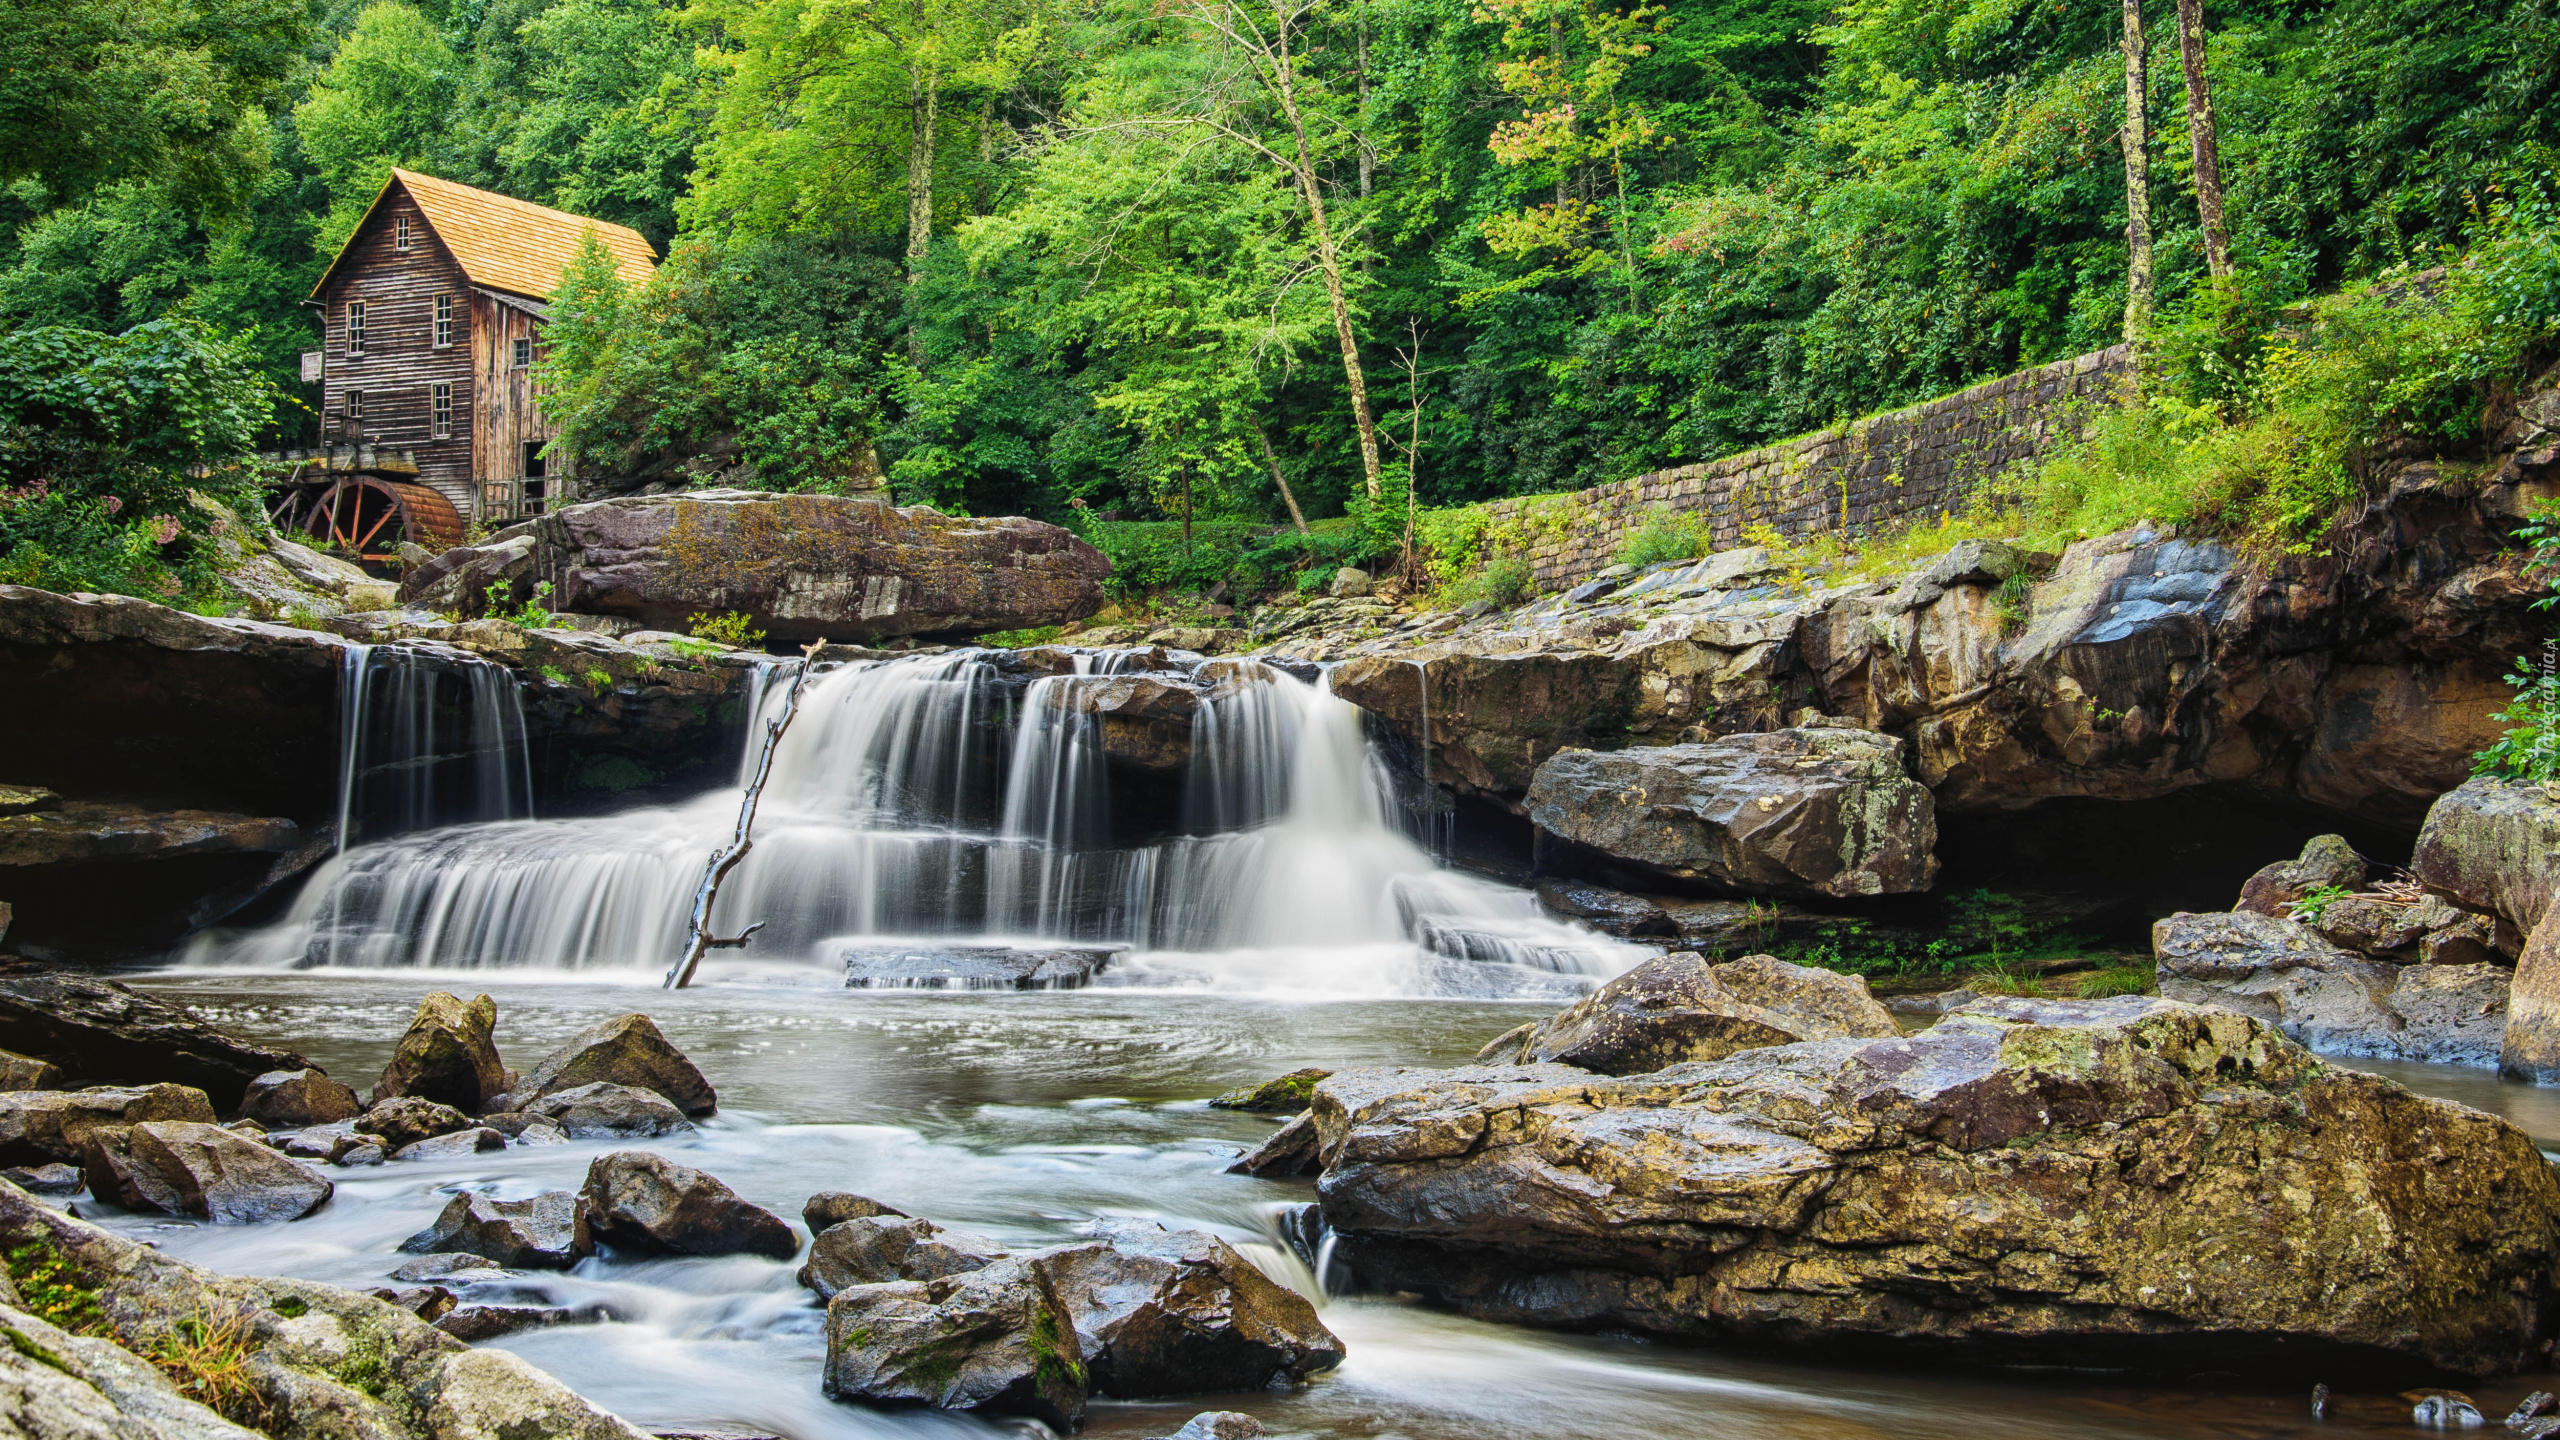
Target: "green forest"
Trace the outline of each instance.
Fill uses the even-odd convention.
[[[839,489],[877,457],[900,499],[964,513],[1273,524],[1437,506],[1584,486],[1745,448],[2119,341],[2128,326],[2127,19],[2140,28],[2154,304],[2164,327],[2214,325],[2415,267],[2541,200],[2560,141],[2560,9],[2550,0],[2234,0],[2201,8],[2191,78],[2173,8],[1999,0],[967,0],[0,0],[0,323],[17,365],[82,344],[114,359],[133,462],[187,474],[209,449],[307,438],[316,422],[294,361],[317,332],[301,299],[396,164],[638,228],[665,257],[640,291],[582,265],[561,299],[544,376],[567,453],[587,473],[648,477],[742,462],[772,488]],[[2189,127],[2195,78],[2216,117],[2229,272],[2212,284]],[[95,398],[13,381],[13,416],[91,414]],[[53,444],[18,424],[0,451]]]

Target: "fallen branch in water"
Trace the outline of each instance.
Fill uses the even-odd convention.
[[[760,920],[750,924],[733,937],[716,937],[710,931],[710,916],[721,885],[752,848],[752,825],[781,737],[795,716],[802,691],[816,655],[826,642],[822,639],[804,647],[804,658],[787,693],[781,716],[766,722],[767,734],[754,772],[744,791],[736,828],[728,845],[711,856],[692,908],[688,948],[683,956],[667,974],[664,989],[687,988],[703,956],[711,949],[742,947],[766,922]]]

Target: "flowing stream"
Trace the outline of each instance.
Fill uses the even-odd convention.
[[[260,933],[210,938],[182,966],[138,982],[367,1089],[425,990],[490,991],[500,1004],[500,1047],[519,1067],[603,1016],[647,1010],[719,1087],[722,1110],[696,1133],[640,1143],[710,1172],[786,1218],[817,1190],[850,1189],[935,1221],[1020,1245],[1065,1240],[1098,1216],[1147,1216],[1224,1235],[1285,1281],[1314,1292],[1312,1276],[1277,1240],[1275,1215],[1312,1187],[1223,1174],[1274,1122],[1206,1107],[1208,1096],[1303,1065],[1448,1064],[1647,953],[1542,918],[1530,896],[1436,866],[1350,707],[1313,685],[1258,666],[1212,661],[1177,804],[1151,835],[1116,813],[1102,720],[1079,698],[1124,677],[1109,654],[1021,684],[980,651],[815,675],[776,763],[755,850],[720,903],[719,928],[768,921],[747,951],[715,953],[694,990],[660,991],[704,857],[735,814],[737,792],[592,820],[485,819],[360,842],[327,864],[286,919]],[[1163,1436],[1201,1409],[1247,1409],[1280,1434],[1458,1440],[1522,1437],[2197,1437],[2408,1433],[2406,1402],[2349,1395],[2343,1418],[2315,1427],[2303,1393],[2253,1391],[2244,1375],[2139,1389],[2102,1376],[1913,1371],[1478,1324],[1387,1295],[1322,1297],[1349,1361],[1306,1387],[1148,1403],[1096,1402],[1086,1435]],[[568,1306],[598,1318],[497,1341],[646,1428],[835,1438],[994,1435],[999,1427],[956,1416],[832,1404],[819,1393],[824,1314],[786,1265],[749,1257],[631,1260],[604,1255],[569,1273],[484,1281],[467,1299]],[[396,1248],[463,1188],[513,1197],[576,1185],[606,1141],[329,1172],[339,1188],[328,1208],[294,1224],[230,1228],[107,1212],[102,1220],[213,1268],[374,1286],[405,1258]],[[839,952],[853,937],[1080,942],[1128,947],[1089,989],[1013,993],[845,989]],[[2407,1081],[2506,1109],[2548,1144],[2560,1123],[2531,1090],[2398,1066]],[[2494,1422],[2538,1377],[2475,1389]]]

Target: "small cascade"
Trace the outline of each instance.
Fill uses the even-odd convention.
[[[714,928],[766,922],[745,954],[842,966],[846,953],[880,946],[1097,946],[1132,949],[1097,981],[1406,994],[1564,994],[1630,965],[1643,952],[1546,918],[1528,894],[1445,870],[1406,831],[1397,773],[1364,735],[1362,712],[1315,684],[1250,660],[1198,662],[1174,679],[1202,690],[1183,787],[1183,832],[1150,844],[1114,844],[1103,722],[1079,692],[1148,665],[1149,651],[1081,655],[1070,674],[1035,675],[1003,652],[965,651],[828,668],[810,680],[764,792],[754,853],[721,891]],[[694,881],[736,813],[736,789],[592,820],[535,821],[506,797],[451,798],[460,778],[433,741],[485,697],[472,677],[373,659],[356,672],[363,750],[346,786],[357,842],[316,873],[285,923],[202,954],[219,962],[274,966],[629,968],[660,965],[681,946]],[[783,692],[778,665],[749,692],[751,740]],[[388,759],[400,745],[439,775],[413,793],[393,788],[413,775]],[[479,746],[447,746],[522,768],[523,744]]]
[[[341,854],[353,841],[383,838],[445,825],[527,817],[533,814],[530,750],[517,684],[505,668],[464,654],[429,653],[401,646],[355,645],[346,651],[342,676],[338,843]]]

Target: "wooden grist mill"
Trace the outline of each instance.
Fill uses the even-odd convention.
[[[448,498],[431,486],[382,474],[327,469],[325,460],[298,463],[287,479],[269,491],[269,514],[280,532],[307,534],[329,548],[370,563],[392,560],[403,541],[437,552],[463,542],[467,524]]]

